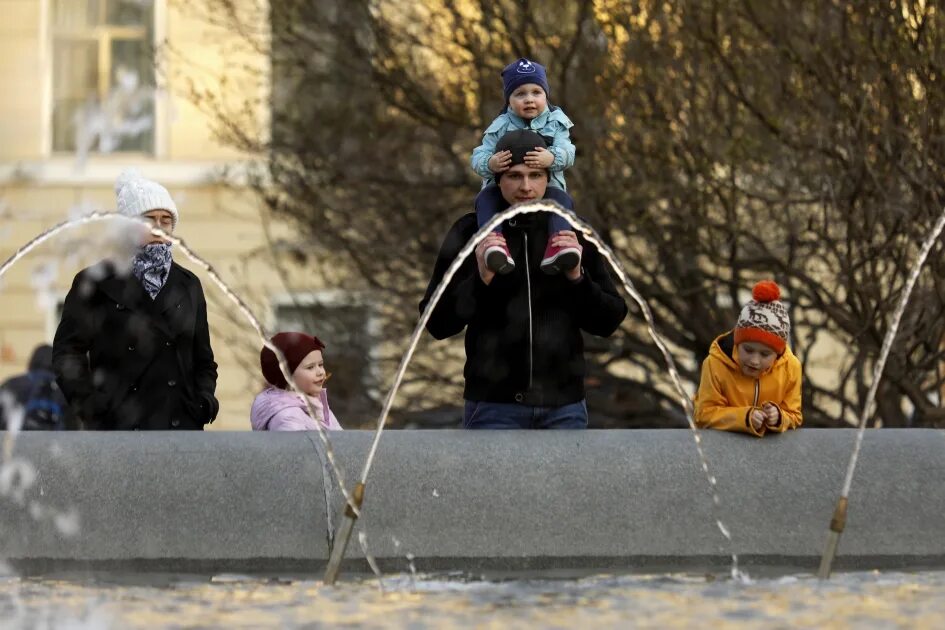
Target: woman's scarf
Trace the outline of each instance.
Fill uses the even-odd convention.
[[[138,250],[133,261],[132,271],[152,300],[155,299],[167,280],[172,261],[171,249],[172,243],[150,243]]]

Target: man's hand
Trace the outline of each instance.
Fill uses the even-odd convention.
[[[555,157],[553,153],[542,147],[535,147],[534,151],[530,151],[525,154],[525,164],[531,168],[547,169],[554,163]]]
[[[565,277],[572,281],[578,281],[581,277],[582,273],[581,268],[581,257],[583,250],[575,232],[570,230],[563,230],[558,232],[551,238],[551,246],[574,248],[579,252],[579,258],[577,264],[572,268],[564,272]]]
[[[780,412],[777,406],[770,402],[766,402],[762,407],[762,410],[765,417],[764,421],[767,426],[773,428],[779,426],[781,419]]]
[[[752,409],[749,413],[749,420],[754,430],[760,432],[765,424],[766,419],[766,415],[762,410],[758,409]]]
[[[488,248],[494,245],[504,246],[506,243],[504,236],[500,233],[492,232],[483,239],[475,249],[476,260],[480,276],[484,284],[489,285],[496,274],[486,266],[485,253]]]
[[[503,172],[509,169],[511,165],[512,154],[510,150],[505,150],[493,154],[488,161],[488,168],[494,173],[498,173]]]

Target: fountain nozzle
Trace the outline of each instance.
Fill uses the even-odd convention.
[[[839,534],[843,532],[846,524],[847,508],[848,501],[846,497],[840,497],[837,504],[835,511],[830,523],[830,530]]]
[[[358,482],[351,494],[351,502],[346,503],[344,514],[345,519],[340,529],[339,534],[331,551],[324,579],[325,585],[333,585],[336,580],[355,522],[358,517],[363,502],[365,486],[364,482]]]
[[[835,556],[841,534],[844,530],[846,522],[848,499],[842,495],[839,499],[832,518],[830,522],[828,538],[822,558],[818,574],[819,579],[824,580],[829,579],[833,560]]]
[[[352,494],[352,501],[359,512],[363,502],[365,483],[357,483]],[[353,519],[357,519],[358,515],[352,507],[352,503],[346,503],[344,514],[347,517]]]

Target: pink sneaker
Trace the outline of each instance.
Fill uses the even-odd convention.
[[[559,247],[551,245],[551,237],[550,237],[540,266],[541,270],[547,274],[552,275],[571,270],[579,264],[581,254],[580,250],[574,247]]]
[[[503,275],[507,274],[513,271],[515,267],[515,263],[511,256],[507,246],[503,245],[493,245],[486,249],[485,254],[486,267],[495,273]]]

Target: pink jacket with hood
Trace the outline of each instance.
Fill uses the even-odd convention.
[[[305,404],[300,395],[290,390],[285,390],[269,386],[257,395],[251,408],[251,429],[259,431],[317,431],[316,422],[321,422],[322,428],[330,430],[342,430],[341,425],[331,411],[328,404],[327,390],[322,389],[318,398],[308,397],[318,418],[314,419],[309,415]]]

